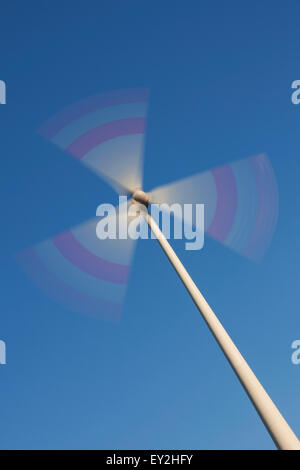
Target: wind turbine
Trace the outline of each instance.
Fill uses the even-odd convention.
[[[40,130],[40,134],[68,152],[103,178],[120,194],[130,194],[132,204],[137,204],[146,208],[142,213],[148,225],[188,292],[263,421],[277,448],[300,450],[300,442],[253,372],[186,270],[148,210],[152,202],[169,203],[201,202],[205,204],[206,232],[225,245],[243,255],[256,260],[262,256],[270,241],[276,224],[278,203],[277,188],[273,171],[267,156],[261,155],[242,160],[159,187],[147,193],[143,191],[142,179],[143,139],[148,98],[148,90],[140,89],[114,91],[110,93],[93,96],[66,108],[49,120]],[[97,240],[95,226],[98,219],[93,219],[21,253],[18,258],[24,268],[44,290],[74,310],[84,310],[94,314],[101,309],[110,317],[118,317],[133,251],[134,242],[130,240]]]

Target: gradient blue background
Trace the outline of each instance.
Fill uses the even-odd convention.
[[[291,341],[300,338],[299,233],[300,108],[291,104],[291,82],[300,77],[299,32],[300,2],[239,1],[126,1],[101,2],[97,1],[12,1],[0,2],[0,79],[7,81],[7,106],[0,106],[1,204],[1,293],[0,338],[7,342],[7,365],[0,367],[0,449],[60,448],[157,449],[274,448],[272,441],[196,309],[155,241],[139,241],[122,320],[119,326],[72,313],[51,301],[27,279],[13,260],[14,253],[93,216],[98,203],[118,200],[112,190],[88,170],[35,133],[39,125],[61,108],[91,94],[118,88],[145,86],[151,89],[145,164],[145,189],[231,161],[263,152],[268,152],[277,176],[280,195],[280,212],[277,230],[271,246],[261,265],[253,264],[208,238],[201,252],[185,252],[183,242],[177,240],[173,245],[238,346],[294,430],[300,435],[300,412],[299,401],[300,367],[291,364]]]

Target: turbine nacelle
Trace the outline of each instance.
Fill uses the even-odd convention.
[[[150,195],[146,193],[140,189],[136,189],[132,194],[132,202],[135,203],[139,203],[145,205],[147,208],[150,202]]]

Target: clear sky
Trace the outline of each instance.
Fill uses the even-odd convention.
[[[271,247],[260,264],[254,264],[206,237],[204,249],[198,252],[185,251],[183,242],[178,240],[172,244],[241,351],[296,433],[300,436],[300,412],[299,401],[300,367],[291,363],[291,343],[300,337],[299,306],[299,184],[300,108],[291,103],[291,82],[299,78],[299,2],[177,1],[128,2],[70,1],[12,1],[0,6],[0,79],[7,83],[7,105],[0,105],[1,205],[1,285],[0,338],[7,343],[7,365],[0,366],[0,448],[198,449],[247,449],[274,448],[272,441],[196,309],[155,241],[140,241],[137,247],[121,323],[117,325],[70,312],[46,297],[22,272],[13,257],[15,253],[93,216],[99,203],[117,201],[114,191],[87,169],[38,135],[35,131],[46,119],[65,106],[89,95],[118,88],[148,87],[151,91],[145,159],[145,189],[219,165],[263,152],[269,155],[278,180],[280,203],[279,221]]]

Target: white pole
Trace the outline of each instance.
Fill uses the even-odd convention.
[[[148,212],[146,218],[148,224],[190,295],[200,312],[236,374],[270,434],[277,448],[284,450],[300,450],[300,442],[271,399],[239,351],[195,284],[154,220]]]

